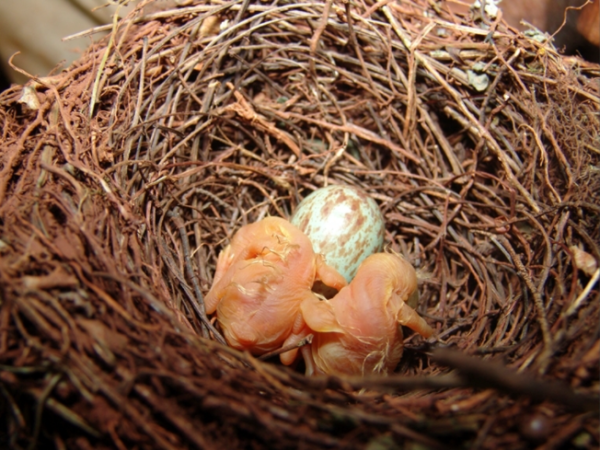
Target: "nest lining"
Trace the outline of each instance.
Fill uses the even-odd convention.
[[[5,92],[0,98],[3,138],[0,165],[0,324],[2,436],[12,446],[51,442],[58,447],[314,447],[417,444],[434,448],[477,445],[484,448],[598,444],[597,419],[578,395],[598,395],[598,291],[592,262],[600,260],[598,148],[599,66],[561,57],[550,45],[530,40],[488,17],[459,17],[424,1],[393,3],[203,3],[146,16],[136,12],[115,24],[112,34],[66,71]],[[238,228],[268,215],[288,217],[300,200],[317,187],[334,183],[361,186],[378,202],[386,220],[386,246],[407,256],[420,273],[420,312],[439,333],[434,343],[409,334],[398,374],[387,379],[304,378],[301,374],[243,355],[208,339],[200,299],[210,286],[216,256]],[[537,384],[495,365],[491,360],[562,385]],[[557,433],[536,435],[536,420]],[[477,358],[452,353],[448,346]],[[585,251],[578,260],[574,245]]]

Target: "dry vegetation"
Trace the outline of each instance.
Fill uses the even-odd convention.
[[[110,36],[91,48],[77,63],[59,74],[9,89],[0,100],[0,445],[21,448],[295,448],[339,447],[380,449],[397,448],[598,448],[599,272],[593,264],[600,260],[599,66],[559,56],[552,46],[515,33],[501,22],[479,14],[458,18],[426,0],[336,2],[200,2],[150,15],[139,12],[113,24]],[[301,373],[233,351],[208,337],[202,305],[218,253],[237,229],[268,214],[288,217],[300,200],[316,188],[334,182],[367,189],[385,214],[387,248],[404,253],[420,272],[420,312],[438,332],[429,342],[409,333],[398,373],[388,378],[305,378]]]

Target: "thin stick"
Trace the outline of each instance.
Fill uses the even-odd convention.
[[[296,344],[286,346],[276,350],[270,352],[260,356],[258,359],[262,360],[266,360],[270,358],[295,349],[300,348],[306,345],[311,344],[314,337],[313,333],[308,335]]]
[[[534,302],[537,312],[538,322],[540,325],[544,346],[544,352],[540,355],[541,361],[541,371],[545,371],[550,358],[553,352],[553,342],[547,318],[544,304],[541,295],[530,276],[526,268],[508,240],[503,235],[496,238],[501,243],[511,256],[513,264],[515,265],[519,274],[524,281],[534,297]]]
[[[589,281],[584,289],[574,302],[570,306],[566,313],[566,316],[569,317],[575,314],[581,305],[585,300],[593,288],[600,278],[600,268],[598,268]]]
[[[496,362],[472,357],[460,352],[448,349],[435,349],[432,358],[435,362],[455,369],[468,381],[469,386],[483,388],[493,388],[512,395],[525,396],[537,401],[550,401],[567,406],[574,411],[597,412],[599,399],[588,395],[576,394],[564,384],[556,382],[549,382],[538,379],[523,373],[518,373]]]
[[[98,68],[92,90],[91,98],[89,108],[89,117],[92,118],[93,116],[95,105],[98,99],[98,90],[100,82],[101,77],[109,55],[113,45],[114,45],[114,39],[116,34],[118,23],[118,12],[121,6],[122,5],[118,5],[113,16],[112,31],[109,38],[109,41]]]
[[[208,331],[210,331],[221,344],[226,345],[226,341],[211,323],[206,314],[205,306],[203,296],[199,285],[198,278],[192,266],[191,259],[191,254],[189,242],[183,221],[180,215],[174,211],[170,211],[168,214],[172,219],[179,231],[183,249],[186,271],[189,278],[191,279],[197,301],[192,303],[192,305],[199,316],[203,324],[203,336],[207,338],[209,337]]]
[[[315,61],[317,57],[317,48],[319,44],[321,36],[325,30],[327,26],[332,0],[326,0],[324,7],[322,16],[321,21],[317,29],[316,29],[310,42],[310,52],[311,56],[310,63],[310,71],[315,80],[318,80],[318,78],[315,67]]]

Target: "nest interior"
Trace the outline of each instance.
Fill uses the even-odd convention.
[[[598,269],[600,233],[599,66],[560,56],[551,44],[518,33],[476,9],[461,17],[428,0],[334,2],[183,2],[187,5],[148,13],[149,2],[110,26],[109,37],[91,46],[79,61],[61,73],[6,90],[0,97],[0,445],[18,448],[263,448],[282,447],[415,448],[598,448],[597,402],[599,387]],[[269,215],[288,217],[302,198],[327,183],[360,186],[376,200],[386,220],[386,247],[407,257],[419,272],[420,312],[438,333],[428,342],[408,332],[398,373],[386,378],[305,377],[297,371],[229,349],[207,336],[201,298],[210,288],[217,255],[240,227]]]

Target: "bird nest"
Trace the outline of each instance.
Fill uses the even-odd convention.
[[[64,72],[9,89],[0,96],[0,445],[18,448],[210,448],[339,447],[381,449],[404,448],[545,448],[598,446],[599,339],[600,181],[598,66],[562,57],[541,34],[522,35],[479,9],[458,17],[436,3],[423,0],[396,2],[267,2],[185,2],[186,6],[150,13],[142,8],[106,27],[111,33]],[[210,287],[218,254],[240,227],[269,215],[288,217],[302,198],[328,183],[360,186],[378,203],[386,221],[385,248],[403,254],[419,272],[420,313],[437,332],[430,340],[408,333],[402,363],[390,377],[308,377],[271,359],[262,360],[221,345],[208,330],[202,299]]]

